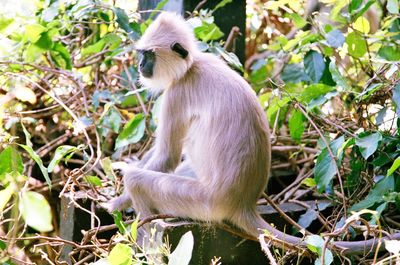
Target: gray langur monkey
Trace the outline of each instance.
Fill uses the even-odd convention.
[[[140,81],[147,87],[164,90],[154,148],[144,158],[145,162],[143,168],[129,165],[124,169],[124,191],[122,195],[108,203],[108,210],[121,209],[131,206],[143,216],[157,212],[200,220],[216,222],[229,221],[251,235],[256,236],[265,223],[256,210],[256,202],[266,186],[270,167],[270,139],[268,125],[264,111],[252,89],[242,77],[226,65],[222,60],[211,54],[199,52],[192,30],[180,16],[170,13],[164,12],[151,24],[136,45],[139,56]],[[180,165],[183,152],[187,159]],[[189,172],[195,172],[195,177],[182,173]]]
[[[164,91],[154,147],[147,153],[138,166],[129,163],[123,168],[124,178],[124,191],[122,195],[112,200],[105,205],[109,211],[120,210],[131,206],[143,216],[156,213],[160,213],[206,221],[218,222],[229,221],[250,235],[256,237],[261,233],[259,229],[267,229],[271,235],[291,244],[305,246],[303,239],[282,233],[263,220],[256,210],[256,203],[266,186],[270,168],[271,152],[269,130],[264,111],[252,89],[242,77],[230,68],[219,58],[211,54],[199,51],[192,31],[183,18],[175,14],[164,12],[151,24],[136,45],[140,58],[139,62],[140,80],[145,86]],[[335,242],[331,244],[335,247],[347,249],[349,253],[363,252],[376,245],[374,240],[356,242]],[[186,160],[181,163],[182,154],[185,154]]]

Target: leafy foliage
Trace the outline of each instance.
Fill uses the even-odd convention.
[[[223,49],[226,36],[214,21],[214,12],[232,4],[230,0],[216,2],[212,10],[197,10],[188,21],[193,28],[201,50],[214,53],[247,78],[257,95],[272,129],[274,148],[289,147],[285,153],[273,154],[271,182],[284,171],[289,183],[299,183],[283,195],[277,196],[290,186],[285,179],[278,181],[282,187],[272,191],[278,203],[292,199],[304,201],[326,199],[301,215],[298,222],[303,228],[313,228],[313,224],[327,219],[320,230],[331,232],[341,228],[350,232],[348,237],[362,236],[361,231],[375,231],[399,228],[400,193],[400,134],[398,130],[400,108],[400,34],[399,1],[353,0],[349,1],[339,0],[321,1],[314,12],[308,13],[302,1],[255,1],[254,6],[248,6],[247,61],[242,64],[235,55]],[[135,7],[121,5],[118,1],[76,0],[72,1],[27,1],[18,15],[6,6],[0,17],[0,207],[4,224],[1,228],[8,236],[0,235],[0,262],[10,262],[8,257],[16,245],[36,261],[39,257],[33,244],[42,238],[34,233],[47,233],[50,247],[58,254],[57,206],[54,198],[69,192],[73,205],[80,205],[73,195],[82,191],[89,199],[99,202],[119,192],[120,182],[111,164],[133,154],[141,156],[151,144],[152,134],[157,125],[157,114],[160,100],[137,82],[136,56],[133,46],[157,13],[151,11],[148,20],[141,20]],[[169,264],[190,262],[194,238],[186,233],[172,255],[166,245],[137,248],[138,228],[141,224],[138,216],[128,225],[120,212],[113,215],[118,230],[115,241],[110,242],[111,252],[94,237],[90,250],[97,264],[131,264],[135,262],[161,263],[153,257],[161,251],[170,258]],[[305,241],[309,249],[318,256],[316,264],[323,259],[327,265],[333,262],[333,252],[325,248],[323,236],[308,236]],[[363,222],[346,223],[351,211],[367,211]],[[7,239],[21,234],[35,239],[29,243]],[[319,16],[322,12],[330,14],[325,20]],[[168,2],[164,0],[155,9],[160,9]],[[365,223],[378,226],[366,230]],[[395,254],[390,242],[387,247]],[[343,240],[342,233],[335,240]],[[80,254],[89,252],[84,248]]]

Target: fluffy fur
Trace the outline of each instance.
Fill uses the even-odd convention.
[[[190,28],[181,17],[170,13],[162,13],[148,29],[137,45],[137,49],[152,50],[156,53],[156,61],[153,78],[141,78],[142,82],[153,89],[163,89],[164,93],[155,146],[147,153],[139,164],[123,165],[125,189],[122,195],[106,204],[107,210],[123,209],[133,204],[134,208],[144,216],[158,212],[207,221],[221,222],[225,220],[233,223],[251,235],[258,236],[260,228],[268,230],[270,234],[285,242],[305,246],[304,242],[299,238],[284,234],[272,227],[262,219],[256,211],[256,202],[266,185],[270,166],[270,151],[269,130],[264,112],[251,88],[245,80],[214,55],[200,52],[196,47],[195,38]],[[343,254],[364,253],[376,248],[376,239],[353,242],[333,242],[334,247],[344,249]],[[189,54],[184,58],[170,49],[177,41]],[[400,239],[400,233],[395,233],[392,238]],[[186,158],[181,162],[183,152]]]

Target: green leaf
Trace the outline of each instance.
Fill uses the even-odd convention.
[[[44,32],[47,30],[44,26],[37,24],[33,24],[31,25],[27,25],[25,28],[25,36],[29,42],[30,41],[32,43],[36,43],[40,38],[43,32]]]
[[[132,31],[132,30],[129,25],[129,18],[125,11],[122,9],[118,7],[115,7],[114,10],[114,12],[116,16],[116,21],[120,27],[128,33]]]
[[[116,140],[115,149],[117,149],[126,146],[130,144],[139,142],[142,138],[144,136],[145,126],[145,118],[143,114],[139,114],[134,116],[124,127],[122,131],[118,136]]]
[[[54,168],[58,165],[62,158],[69,154],[73,153],[80,149],[81,149],[82,146],[78,147],[67,145],[62,145],[64,146],[59,146],[56,150],[53,158],[49,164],[47,169],[49,173],[53,172]]]
[[[173,251],[169,257],[168,265],[188,265],[191,259],[194,244],[194,240],[193,235],[191,231],[189,231],[182,236],[175,250]]]
[[[19,209],[23,218],[27,225],[35,229],[40,232],[49,232],[53,230],[52,221],[52,215],[50,206],[44,196],[39,193],[31,191],[25,191],[27,192],[22,192],[21,196],[21,200],[19,202]]]
[[[323,249],[325,248],[325,243],[322,237],[317,235],[312,235],[310,236],[306,236],[305,241],[307,244],[307,248],[311,250],[313,252],[318,254],[319,258],[315,261],[315,265],[319,265],[322,264],[321,261],[321,257],[323,253]],[[325,249],[324,264],[325,265],[330,265],[333,261],[333,256],[332,252],[328,249]]]
[[[84,176],[83,178],[87,183],[91,184],[96,187],[100,187],[104,185],[101,183],[101,179],[99,177],[95,176]]]
[[[353,23],[352,27],[356,30],[362,33],[367,34],[370,32],[370,25],[367,19],[361,16],[360,17],[356,19],[357,20]]]
[[[314,178],[307,178],[303,180],[302,183],[303,184],[309,187],[315,187],[317,184]]]
[[[82,56],[86,56],[101,52],[106,46],[110,51],[114,50],[119,47],[120,43],[121,43],[121,39],[117,34],[109,33],[95,43],[82,49],[82,53],[81,51]]]
[[[351,1],[348,8],[349,12],[352,13],[356,11],[361,5],[363,1],[364,0],[351,0]]]
[[[334,90],[334,87],[329,86],[322,84],[312,84],[304,89],[304,90],[298,98],[298,100],[302,103],[308,104],[309,103],[313,100],[330,92]]]
[[[29,44],[25,52],[25,58],[26,62],[34,62],[42,55],[45,50],[33,44]]]
[[[295,27],[299,28],[299,29],[304,27],[307,23],[307,22],[303,17],[296,13],[291,13],[293,14],[290,14],[291,19],[292,19],[295,26]]]
[[[343,34],[340,30],[336,29],[334,29],[326,34],[326,38],[327,42],[330,47],[337,48],[341,47],[344,43],[345,42],[345,38]]]
[[[132,259],[133,251],[131,247],[125,244],[118,243],[111,251],[108,256],[108,262],[112,265],[129,265],[133,264]]]
[[[231,0],[221,0],[215,7],[213,10],[213,12],[214,12],[220,8],[224,7],[225,5],[230,3],[233,1]]]
[[[400,116],[400,79],[394,87],[393,90],[393,95],[392,99],[395,104],[396,108],[396,113],[399,118]]]
[[[336,83],[339,86],[343,89],[346,90],[350,90],[351,88],[348,84],[348,82],[346,78],[342,75],[336,65],[335,60],[332,60],[329,65],[329,69],[332,75],[332,78]]]
[[[26,151],[27,151],[31,158],[36,162],[40,169],[50,189],[51,189],[52,184],[48,174],[47,168],[44,166],[42,161],[38,154],[33,150],[31,146],[20,144],[19,145]]]
[[[367,160],[376,150],[380,141],[382,140],[382,135],[378,132],[370,134],[369,134],[356,138],[356,140],[355,144],[358,146],[363,157]]]
[[[399,1],[397,0],[388,0],[387,3],[386,7],[389,12],[389,13],[394,14],[399,14]]]
[[[388,176],[391,175],[399,168],[400,164],[400,157],[398,157],[393,163],[391,167],[389,168],[386,175]]]
[[[112,163],[109,157],[107,157],[103,159],[102,158],[101,163],[102,167],[108,178],[114,181],[115,181],[116,177],[114,172],[112,168]]]
[[[0,212],[4,212],[3,211],[8,202],[11,198],[15,191],[13,187],[13,185],[8,185],[5,189],[1,190],[0,191]]]
[[[282,72],[281,75],[281,79],[286,83],[294,83],[307,82],[312,81],[306,73],[304,68],[303,65],[299,64],[289,64],[284,67]],[[265,75],[264,78],[265,80]]]
[[[393,44],[395,45],[387,46],[383,46],[379,49],[378,54],[381,57],[389,61],[400,61],[400,49],[398,44]]]
[[[243,67],[236,54],[229,52],[228,52],[224,49],[222,47],[216,46],[214,48],[221,57],[231,66],[239,70],[243,71]]]
[[[355,32],[352,32],[348,34],[346,38],[346,42],[348,45],[348,51],[350,55],[356,58],[361,58],[367,51],[367,44],[365,40],[359,33]]]
[[[377,91],[383,87],[383,84],[381,83],[374,83],[370,85],[365,89],[365,90],[356,97],[358,99],[365,100],[367,99]]]
[[[135,220],[131,225],[130,234],[133,240],[136,241],[137,239],[137,232],[139,220],[139,216],[138,215],[135,219]]]
[[[6,17],[1,15],[0,18],[0,32],[4,30],[15,21],[14,20],[13,18],[6,18]]]
[[[305,129],[304,122],[304,115],[298,110],[294,110],[291,115],[289,119],[288,123],[290,134],[293,140],[294,140],[298,143],[300,142],[301,138],[302,135]]]
[[[369,0],[365,5],[362,0],[352,0],[351,4],[349,6],[349,11],[351,15],[353,21],[364,14],[369,8],[369,7],[377,1],[373,0]]]
[[[115,225],[118,227],[119,231],[121,234],[125,234],[127,230],[124,222],[122,218],[122,216],[121,212],[117,211],[114,211],[112,214],[114,221]]]
[[[17,151],[16,149],[11,146],[8,146],[7,148],[3,150],[0,154],[0,180],[4,179],[5,174],[14,172],[18,172],[20,174],[24,173],[23,172],[24,168],[21,156],[20,155]]]
[[[286,111],[288,104],[291,100],[289,97],[284,97],[281,99],[277,98],[279,97],[274,97],[271,101],[269,106],[267,110],[267,114],[268,120],[271,126],[273,126],[274,123],[276,118],[276,115],[278,115],[278,110],[279,112],[279,120],[282,116],[281,117],[283,111],[284,112],[286,113]]]
[[[224,34],[215,23],[208,23],[204,21],[203,21],[202,25],[194,29],[194,34],[195,32],[196,37],[205,42],[207,42],[211,40],[217,40],[224,36]]]
[[[395,183],[393,175],[388,175],[390,176],[385,177],[376,183],[370,191],[365,199],[352,206],[349,210],[352,211],[357,211],[371,207],[377,203],[383,202],[384,200],[384,194],[391,192],[389,191],[394,191],[395,187]]]
[[[52,51],[52,56],[59,55],[62,60],[61,62],[57,60],[56,62],[58,67],[71,70],[72,69],[72,65],[71,56],[68,49],[62,44],[58,42],[56,44],[55,42]]]
[[[112,103],[107,103],[104,108],[104,110],[100,119],[100,124],[101,126],[100,131],[102,136],[105,137],[109,132],[111,130],[117,133],[119,132],[122,120],[120,113],[115,108]]]
[[[344,137],[342,136],[335,140],[329,145],[333,154],[335,157],[331,156],[327,148],[325,147],[318,156],[316,164],[314,168],[314,178],[317,184],[317,188],[319,192],[322,192],[328,188],[333,178],[337,173],[337,169],[340,164],[342,154],[339,154],[339,149],[343,146],[344,142]]]
[[[88,183],[94,186],[101,187],[102,185],[101,179],[99,177],[90,175],[91,176],[84,176],[84,180]]]
[[[308,75],[314,83],[317,83],[321,78],[323,74],[325,67],[325,62],[323,56],[319,53],[315,51],[311,50],[305,55],[304,60],[305,70]]]

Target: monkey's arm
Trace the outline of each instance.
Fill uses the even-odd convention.
[[[164,97],[165,102],[163,102],[161,114],[156,134],[155,146],[151,149],[152,153],[145,164],[143,169],[162,172],[173,172],[181,160],[183,140],[186,132],[185,115],[186,115],[184,110],[177,110],[176,107],[179,103],[170,95],[165,94]]]

